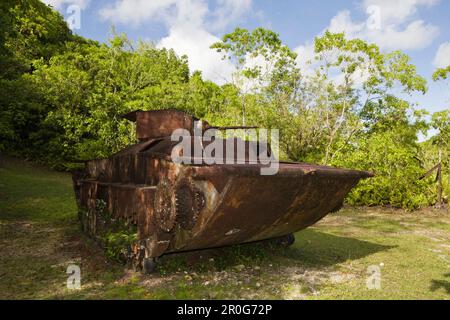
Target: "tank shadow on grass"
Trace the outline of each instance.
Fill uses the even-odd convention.
[[[440,289],[445,289],[445,290],[449,295],[450,293],[450,281],[442,280],[433,280],[431,281],[430,290],[433,291],[433,292]],[[450,278],[450,273],[448,273],[443,276],[449,278]]]
[[[374,243],[349,237],[345,237],[317,231],[313,228],[296,233],[296,241],[292,248],[284,253],[292,259],[301,261],[306,264],[310,264],[320,267],[325,267],[329,266],[350,260],[356,260],[376,253],[381,251],[385,251],[397,247]]]
[[[167,274],[185,269],[199,272],[211,270],[221,271],[238,265],[255,266],[263,264],[283,265],[289,263],[311,268],[319,268],[328,267],[349,260],[355,260],[396,247],[383,245],[317,231],[312,228],[295,233],[296,240],[294,244],[288,248],[279,245],[270,240],[244,244],[227,247],[172,254],[167,254],[160,259],[157,271],[162,274]]]

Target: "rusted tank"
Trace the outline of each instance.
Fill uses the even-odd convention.
[[[149,272],[155,267],[155,258],[168,253],[224,246],[286,236],[312,225],[329,213],[338,210],[341,206],[344,198],[360,179],[370,177],[372,173],[302,163],[280,162],[277,173],[272,175],[261,175],[261,168],[265,165],[253,160],[252,153],[262,152],[256,143],[244,140],[245,150],[244,156],[234,156],[235,163],[207,164],[203,155],[198,159],[191,155],[192,164],[179,163],[173,159],[173,152],[179,141],[172,141],[171,136],[175,129],[183,128],[186,134],[194,134],[196,125],[202,134],[215,128],[204,121],[200,122],[194,117],[178,110],[160,110],[156,111],[136,111],[123,116],[127,119],[136,122],[136,131],[139,142],[128,147],[107,159],[86,161],[85,169],[73,174],[74,187],[83,228],[94,237],[108,243],[112,238],[107,236],[117,231],[119,239],[126,239],[128,250],[120,252],[123,257],[132,261],[135,266]],[[201,148],[206,148],[210,142],[201,136],[199,140]],[[127,227],[131,232],[123,233],[118,225]],[[226,138],[221,138],[226,149]],[[238,138],[232,138],[236,142],[243,142]]]

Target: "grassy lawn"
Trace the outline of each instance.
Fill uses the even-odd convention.
[[[181,254],[166,255],[161,259],[157,274],[146,276],[135,272],[116,262],[107,260],[100,249],[79,231],[70,175],[9,159],[0,159],[0,299],[82,299],[89,298],[112,299],[257,298],[292,299],[450,299],[450,216],[447,212],[431,209],[408,213],[399,210],[379,208],[346,208],[327,217],[313,227],[297,233],[295,244],[289,248],[281,248],[269,243],[260,243]],[[71,263],[81,266],[82,290],[67,290],[66,285],[66,269]],[[381,275],[381,289],[368,289],[366,284],[369,266],[377,266]]]

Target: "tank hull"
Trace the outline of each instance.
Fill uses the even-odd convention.
[[[101,220],[98,204],[103,202],[105,211],[115,220],[121,220],[137,228],[137,240],[133,250],[133,257],[157,257],[166,253],[218,247],[279,237],[301,230],[315,223],[331,212],[336,211],[340,208],[346,195],[361,179],[372,176],[367,172],[298,163],[280,163],[278,174],[262,177],[259,165],[189,165],[177,164],[164,157],[138,153],[133,155],[118,155],[109,159],[88,161],[85,172],[74,175],[74,183],[79,207],[89,213],[83,224],[86,230],[94,236],[108,228]]]
[[[270,145],[235,137],[221,138],[207,139],[205,134],[215,127],[177,110],[160,110],[156,111],[135,111],[124,116],[127,120],[135,121],[138,143],[124,149],[107,159],[85,161],[85,169],[73,173],[74,188],[83,229],[112,251],[121,253],[125,260],[135,261],[137,267],[145,267],[150,259],[167,253],[210,248],[281,237],[303,229],[315,223],[329,213],[338,210],[342,205],[344,198],[360,179],[373,176],[368,172],[300,163],[274,161],[278,169],[271,175],[265,175],[261,172],[274,163],[262,161],[258,155],[269,154],[271,160],[275,160]],[[186,149],[180,150],[170,134],[182,128]],[[223,151],[214,161],[206,150],[213,146]],[[115,248],[116,244],[127,246],[125,251]],[[200,153],[184,152],[197,147]],[[242,127],[227,127],[234,130]]]

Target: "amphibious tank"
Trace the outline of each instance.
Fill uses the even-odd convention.
[[[274,238],[284,238],[292,243],[293,233],[312,225],[328,214],[341,208],[344,198],[360,179],[372,176],[369,172],[292,162],[279,162],[276,174],[263,175],[261,169],[269,165],[257,159],[262,152],[273,156],[269,143],[264,151],[256,141],[225,136],[208,139],[206,133],[219,130],[249,130],[251,127],[215,127],[181,111],[171,110],[142,111],[138,110],[122,116],[136,123],[137,143],[126,148],[108,158],[86,161],[84,169],[73,173],[74,188],[82,226],[84,230],[123,259],[132,262],[135,267],[146,272],[153,272],[157,258],[164,254],[232,245]],[[225,151],[237,151],[238,146],[244,146],[244,152],[231,152],[233,161],[224,156],[224,161],[209,161],[206,150],[212,141],[222,143]],[[178,128],[181,138],[190,139],[192,148],[199,147],[202,152],[190,155],[184,150],[179,150],[180,141],[173,141],[173,134]]]

